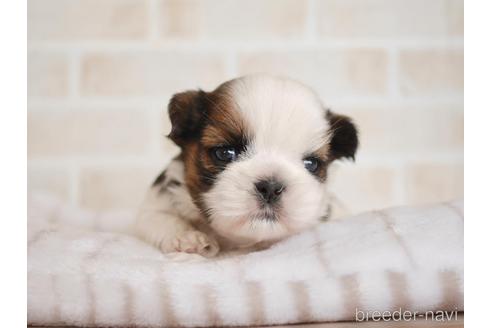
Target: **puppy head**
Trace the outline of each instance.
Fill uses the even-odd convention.
[[[223,237],[246,243],[279,239],[314,225],[325,217],[329,206],[326,191],[327,169],[330,163],[341,158],[354,158],[358,143],[356,128],[349,118],[325,110],[317,97],[309,88],[292,80],[262,75],[255,75],[228,81],[212,92],[192,91],[176,94],[170,101],[169,108],[172,130],[169,136],[181,149],[185,166],[185,180],[193,200],[209,221],[212,228]]]

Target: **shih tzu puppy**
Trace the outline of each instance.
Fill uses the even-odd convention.
[[[293,80],[265,75],[252,75],[225,82],[212,92],[199,90],[182,92],[173,96],[167,108],[172,126],[169,138],[180,147],[181,152],[155,180],[139,212],[136,228],[141,238],[165,252],[179,252],[196,253],[206,257],[214,257],[220,250],[231,249],[271,243],[301,231],[327,219],[331,210],[326,186],[328,166],[335,160],[343,158],[353,159],[358,145],[357,131],[350,119],[325,109],[316,95],[310,88]]]

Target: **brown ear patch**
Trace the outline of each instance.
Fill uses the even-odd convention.
[[[206,116],[206,92],[199,90],[195,91],[188,91],[176,94],[172,97],[168,106],[168,112],[172,127],[172,129],[168,137],[178,145],[183,146],[191,140],[198,138],[200,133],[201,128],[204,124],[204,120]]]
[[[357,128],[349,117],[332,113],[333,112],[327,111],[327,119],[330,124],[331,139],[329,144],[331,156],[334,160],[342,158],[347,158],[355,160],[355,155],[359,144]]]
[[[175,95],[169,105],[169,114],[172,125],[172,130],[169,136],[181,149],[185,170],[185,182],[196,205],[204,212],[206,211],[202,202],[200,195],[210,189],[215,181],[217,175],[225,168],[223,164],[219,165],[212,157],[212,151],[214,147],[228,145],[234,146],[245,145],[245,131],[243,122],[228,91],[227,85],[223,85],[212,92],[196,91],[189,91]]]

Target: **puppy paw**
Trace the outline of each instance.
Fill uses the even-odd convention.
[[[193,254],[198,254],[207,258],[214,257],[219,251],[219,246],[216,240],[209,236],[199,231],[190,230],[182,233],[175,237],[173,241],[173,246],[175,251],[188,253]]]

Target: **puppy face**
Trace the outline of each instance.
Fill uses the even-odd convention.
[[[279,239],[314,225],[327,215],[329,207],[326,191],[327,169],[331,162],[342,157],[353,158],[358,144],[356,129],[348,118],[326,111],[312,90],[299,83],[291,80],[261,75],[245,77],[226,82],[212,92],[190,91],[175,95],[170,102],[169,111],[172,127],[170,138],[181,147],[185,169],[185,180],[192,197],[196,204],[209,221],[212,228],[222,236],[240,242],[255,242]]]

